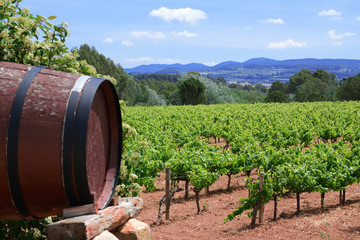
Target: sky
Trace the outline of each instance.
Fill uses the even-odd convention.
[[[263,57],[279,60],[303,58],[335,58],[360,59],[360,0],[305,0],[299,1],[287,0],[154,0],[22,0],[20,8],[28,8],[32,14],[47,17],[54,15],[58,17],[52,23],[67,22],[71,36],[66,39],[66,44],[70,49],[85,44],[95,47],[98,52],[108,57],[125,68],[129,68],[145,64],[201,63],[211,66],[226,61],[235,61],[242,62],[252,58]]]

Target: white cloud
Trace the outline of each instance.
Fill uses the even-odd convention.
[[[131,63],[151,63],[155,61],[150,57],[140,57],[138,58],[133,58],[127,59],[124,61]]]
[[[331,29],[328,33],[329,38],[335,40],[341,39],[345,37],[348,37],[355,36],[355,33],[348,32],[341,34],[336,35],[334,28],[332,31]]]
[[[284,21],[280,18],[275,19],[271,18],[266,20],[261,20],[261,22],[266,23],[283,24],[284,24]]]
[[[187,37],[189,38],[193,37],[197,37],[198,35],[197,33],[193,33],[185,31],[181,32],[177,32],[173,31],[172,34],[174,36]]]
[[[161,39],[165,38],[165,36],[162,32],[158,32],[142,31],[132,31],[131,34],[132,37],[139,38],[143,38],[141,37],[152,39]]]
[[[332,43],[339,46],[343,45],[343,42],[336,41],[334,42]]]
[[[114,40],[111,38],[107,38],[103,40],[103,43],[113,43]]]
[[[318,12],[318,15],[321,16],[327,16],[331,17],[332,20],[341,20],[342,18],[342,12],[339,12],[333,9],[329,9],[331,10],[324,10],[320,12]]]
[[[127,46],[129,47],[134,45],[135,44],[131,41],[127,40],[123,40],[121,43],[122,45]]]
[[[206,19],[207,17],[206,13],[204,12],[205,11],[188,8],[170,9],[166,7],[160,7],[162,8],[152,10],[150,13],[150,16],[157,17],[164,20],[164,21],[169,22],[173,21],[184,22],[192,24],[196,24],[198,21]]]
[[[178,63],[179,61],[179,59],[172,59],[166,58],[164,59],[157,59],[156,62],[160,64],[171,64]]]
[[[360,21],[360,17],[357,17],[356,20],[359,21]]]
[[[324,10],[320,12],[318,12],[318,15],[321,16],[336,16],[340,17],[342,14],[342,12],[339,12],[333,9],[329,9],[331,10]]]
[[[127,59],[124,61],[128,63],[139,64],[150,64],[154,63],[159,64],[171,64],[180,62],[180,60],[178,59],[162,58],[154,59],[150,57],[141,57],[137,58],[133,58]]]
[[[307,46],[306,42],[296,42],[292,39],[288,39],[288,40],[281,42],[272,42],[267,46],[270,48],[274,49],[291,48],[298,48],[305,47]]]

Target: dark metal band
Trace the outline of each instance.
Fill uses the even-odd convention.
[[[77,106],[78,106],[80,95],[83,88],[90,76],[80,76],[76,81],[72,89],[67,103],[66,112],[64,120],[63,134],[62,165],[63,179],[64,187],[68,201],[71,206],[76,206],[80,204],[76,197],[73,182],[73,148],[73,136],[74,126],[76,119]]]
[[[109,198],[103,207],[104,208],[106,208],[110,203],[115,192],[115,189],[117,185],[119,178],[120,168],[121,164],[122,148],[122,122],[120,106],[118,96],[114,87],[112,83],[111,85],[110,83],[113,94],[113,96],[115,103],[117,120],[118,132],[118,149],[117,162],[115,174],[111,194],[109,197]]]
[[[80,96],[80,88],[76,91],[72,91],[69,98],[64,126],[63,145],[63,173],[65,189],[68,200],[71,206],[83,205],[91,203],[95,201],[91,195],[88,183],[86,163],[86,143],[88,127],[88,122],[90,115],[91,109],[95,95],[101,84],[108,80],[100,78],[92,78],[87,83]],[[118,157],[116,165],[116,169],[112,189],[112,193],[105,205],[100,207],[106,207],[110,202],[115,191],[119,174],[122,149],[122,125],[120,109],[118,98],[116,91],[112,84],[109,82],[113,95],[116,108],[116,117],[118,129],[118,135],[119,139],[118,144]],[[81,89],[84,85],[80,83]],[[77,195],[74,194],[76,190]]]
[[[32,81],[41,70],[46,67],[41,66],[37,66],[28,71],[25,75],[17,90],[13,103],[10,116],[9,123],[7,149],[7,157],[6,162],[7,164],[8,178],[10,190],[14,204],[19,213],[25,218],[31,216],[31,214],[26,205],[23,198],[20,186],[19,174],[18,169],[18,147],[19,129],[22,111],[26,95]]]
[[[76,188],[78,193],[81,205],[88,204],[92,203],[94,200],[90,192],[88,182],[87,176],[86,157],[86,143],[88,126],[88,122],[93,101],[97,90],[101,83],[108,80],[100,78],[92,78],[87,84],[81,96],[76,117],[75,125],[74,129],[73,150],[73,155],[74,163],[73,161]]]

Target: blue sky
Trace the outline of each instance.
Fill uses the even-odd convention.
[[[85,43],[96,48],[101,53],[119,63],[124,67],[132,67],[144,64],[173,63],[189,63],[193,62],[213,65],[228,60],[241,62],[256,57],[265,57],[279,60],[299,58],[339,58],[360,59],[360,0],[304,0],[300,1],[282,0],[135,0],[105,0],[101,1],[89,0],[23,0],[20,6],[28,8],[32,13],[46,17],[54,15],[58,18],[53,23],[68,22],[71,35],[67,40],[68,48],[77,47]]]

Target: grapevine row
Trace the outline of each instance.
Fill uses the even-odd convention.
[[[239,207],[226,218],[230,220],[247,210],[253,209],[260,197],[266,202],[286,192],[297,193],[298,204],[302,192],[320,192],[322,207],[325,193],[332,191],[344,191],[347,186],[359,181],[360,175],[360,138],[359,123],[360,104],[356,102],[322,102],[315,103],[265,104],[243,105],[182,106],[170,107],[142,107],[126,108],[124,121],[138,130],[137,134],[125,147],[125,159],[132,162],[130,171],[138,176],[138,182],[149,190],[154,189],[154,179],[164,167],[169,167],[173,174],[173,181],[184,181],[192,184],[197,195],[201,190],[213,184],[220,175],[228,175],[230,184],[231,176],[240,172],[261,171],[265,173],[264,190],[260,193],[258,189],[258,182],[253,182],[248,179],[246,183],[251,193],[248,199],[242,199]],[[226,144],[217,147],[208,143],[215,138],[225,139]],[[297,212],[301,211],[299,203]]]

